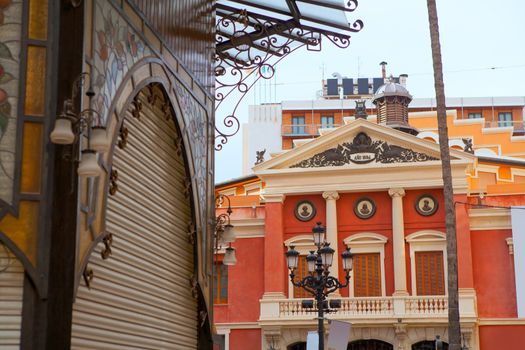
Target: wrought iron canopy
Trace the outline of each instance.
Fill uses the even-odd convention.
[[[349,23],[346,15],[357,8],[358,0],[217,0],[215,7],[217,17],[216,26],[216,41],[215,64],[216,87],[215,96],[217,109],[225,99],[233,93],[241,93],[232,113],[224,118],[224,126],[231,131],[224,132],[216,128],[216,149],[220,150],[227,139],[238,131],[240,125],[235,112],[241,100],[259,78],[270,79],[275,73],[274,66],[290,53],[301,47],[306,46],[308,50],[320,51],[322,38],[326,38],[340,48],[349,47],[351,34],[360,31],[363,27],[363,22],[359,20]]]

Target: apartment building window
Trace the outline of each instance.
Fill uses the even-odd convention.
[[[477,112],[475,113],[468,113],[468,119],[480,119],[482,118],[482,114],[481,112]]]
[[[505,127],[512,126],[512,113],[510,112],[499,112],[498,115],[498,126],[501,127]]]
[[[305,117],[303,116],[293,116],[292,119],[292,134],[304,135],[305,133]]]
[[[295,271],[295,276],[296,274],[295,280],[301,280],[308,275],[308,268],[306,260],[306,255],[300,255],[299,258],[297,268]],[[296,298],[312,298],[313,296],[301,287],[295,287],[294,285],[293,293],[293,297]]]
[[[421,251],[419,252],[415,252],[416,280],[417,295],[445,295],[444,267],[443,260],[443,251]]]
[[[321,116],[321,127],[324,128],[330,128],[334,127],[334,116]]]
[[[381,296],[381,278],[380,253],[368,253],[366,254],[354,254],[354,261],[353,275],[354,281],[354,296],[357,297]]]
[[[215,264],[214,263],[213,286],[213,294],[214,304],[228,304],[228,267],[220,262]]]

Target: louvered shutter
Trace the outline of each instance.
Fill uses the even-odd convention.
[[[6,350],[15,349],[19,349],[20,345],[21,321],[23,293],[24,269],[18,259],[0,243],[0,348]]]
[[[354,282],[354,297],[381,296],[381,278],[380,253],[368,253],[366,254],[355,254],[354,257],[353,276]]]
[[[151,108],[142,92],[139,96],[143,104],[143,108],[140,119],[134,118],[128,111],[124,125],[129,129],[128,143],[124,149],[115,148],[113,168],[118,170],[118,192],[107,199],[107,231],[113,234],[112,254],[108,260],[101,260],[100,252],[103,245],[99,245],[90,258],[89,267],[95,272],[90,291],[82,281],[74,304],[72,342],[72,349],[181,349],[197,349],[197,304],[192,294],[189,280],[194,272],[194,250],[188,239],[187,231],[191,216],[190,202],[184,195],[185,166],[182,156],[177,155],[174,141],[178,136],[172,120],[167,121],[160,107]]]
[[[308,268],[305,255],[304,255],[299,256],[299,257],[297,269],[295,271],[295,275],[296,275],[295,279],[296,281],[301,279],[306,276],[307,276],[308,272]],[[312,298],[312,295],[302,288],[294,286],[294,298]]]
[[[444,278],[443,251],[424,251],[424,252],[415,252],[416,268],[416,279],[417,295],[444,295],[445,293]]]

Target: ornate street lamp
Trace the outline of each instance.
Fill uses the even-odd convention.
[[[102,117],[96,110],[91,107],[93,98],[95,94],[90,83],[85,95],[89,98],[88,107],[80,111],[75,111],[74,106],[75,99],[89,77],[89,73],[83,73],[74,81],[70,98],[65,100],[61,114],[56,118],[54,127],[50,135],[50,140],[55,144],[75,146],[75,157],[79,157],[78,175],[84,177],[97,177],[102,173],[102,169],[99,164],[97,154],[101,154],[106,152],[110,149],[111,141],[106,131],[106,127],[102,125]],[[84,135],[86,141],[84,146]]]
[[[306,256],[306,260],[309,274],[305,277],[298,281],[295,280],[295,270],[298,264],[299,252],[295,250],[293,246],[285,253],[287,260],[287,264],[290,271],[290,278],[293,285],[302,288],[313,295],[316,302],[318,315],[318,324],[319,350],[324,350],[324,313],[332,311],[328,307],[326,300],[328,295],[338,289],[344,288],[348,286],[353,265],[353,255],[349,248],[341,254],[343,270],[345,271],[345,282],[341,283],[337,278],[330,276],[329,268],[332,264],[335,251],[329,245],[325,240],[325,229],[319,221],[312,230],[313,234],[314,242],[317,247],[317,251],[312,251]],[[336,307],[341,304],[331,302],[331,307]],[[313,307],[310,302],[307,306]]]
[[[237,261],[235,254],[235,249],[230,245],[235,241],[236,235],[235,237],[234,226],[230,222],[230,216],[232,213],[230,198],[226,195],[220,193],[215,199],[216,203],[216,207],[221,207],[226,199],[228,206],[226,212],[221,214],[216,217],[215,226],[215,252],[219,252],[219,247],[223,245],[223,244],[227,244],[228,246],[225,250],[225,255],[223,261],[223,265],[235,265]]]

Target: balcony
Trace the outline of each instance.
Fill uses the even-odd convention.
[[[492,121],[486,120],[483,127],[488,128],[509,127],[513,127],[513,136],[521,136],[525,135],[525,126],[524,121],[511,120],[509,121]]]
[[[375,320],[389,322],[395,322],[398,318],[425,320],[431,319],[446,322],[448,314],[448,296],[389,296],[387,297],[375,297],[341,298],[341,306],[337,311],[329,313],[329,318],[362,322]],[[301,302],[305,299],[278,299],[272,300],[262,299],[261,304],[260,322],[278,323],[282,321],[310,321],[316,317],[316,306],[312,309],[303,309]],[[475,299],[473,295],[460,297],[460,307],[461,317],[476,317],[475,304]]]
[[[341,124],[291,124],[289,125],[282,125],[281,130],[281,135],[288,137],[296,137],[315,136],[319,136],[319,129],[328,128],[332,128],[339,127]]]

